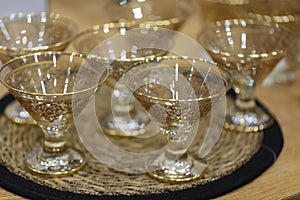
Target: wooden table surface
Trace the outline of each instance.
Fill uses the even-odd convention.
[[[237,199],[241,200],[246,199],[273,199],[300,199],[300,121],[300,74],[298,73],[298,78],[294,83],[277,85],[266,87],[259,87],[256,94],[258,98],[276,117],[282,128],[285,141],[283,149],[276,162],[266,171],[260,176],[250,183],[232,192],[218,198],[222,200],[227,199]],[[103,12],[103,3],[106,1],[92,0],[85,1],[79,0],[61,0],[59,1],[51,0],[49,4],[50,11],[62,14],[71,18],[77,22],[80,30],[96,24],[100,24],[109,21],[109,17]],[[201,27],[201,20],[199,16],[199,12],[195,12],[189,19],[180,31],[194,38]],[[10,200],[25,199],[0,188],[0,200]],[[7,91],[0,85],[0,95],[3,96]]]

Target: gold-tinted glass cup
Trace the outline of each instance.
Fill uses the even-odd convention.
[[[44,133],[44,142],[42,147],[35,149],[26,155],[25,162],[26,167],[31,171],[40,175],[51,176],[58,176],[67,175],[75,172],[83,167],[85,163],[84,154],[80,151],[73,148],[66,143],[65,134],[76,134],[67,131],[73,121],[73,113],[78,114],[85,106],[93,96],[98,87],[106,80],[108,73],[106,70],[106,65],[95,58],[90,57],[86,57],[80,54],[44,51],[26,55],[13,59],[5,64],[0,71],[0,81],[16,99],[26,110],[41,128]]]
[[[207,50],[215,61],[225,66],[233,72],[233,88],[237,96],[234,106],[228,108],[225,128],[232,130],[251,132],[263,130],[271,125],[274,120],[270,113],[268,113],[256,105],[255,98],[255,89],[257,85],[261,84],[265,77],[271,72],[278,62],[286,53],[295,40],[294,34],[287,28],[278,24],[247,19],[234,19],[230,20],[218,21],[204,28],[198,38],[199,43]]]
[[[143,28],[148,27],[159,27],[168,28],[174,30],[179,29],[193,11],[192,7],[191,2],[187,0],[183,1],[179,0],[173,0],[170,4],[170,1],[166,0],[149,0],[141,1],[137,0],[121,1],[111,1],[104,7],[104,11],[113,22],[123,22],[131,26],[135,26]]]
[[[150,176],[161,181],[168,182],[181,182],[193,180],[199,178],[203,175],[207,165],[201,161],[195,159],[186,153],[190,143],[198,129],[198,122],[200,118],[205,116],[211,109],[215,102],[221,99],[231,87],[231,74],[223,68],[221,68],[215,63],[206,61],[201,59],[173,56],[162,56],[132,67],[123,75],[122,79],[124,83],[131,91],[134,96],[141,104],[149,114],[156,125],[160,128],[161,132],[168,140],[165,153],[156,161],[158,169],[150,172]]]
[[[146,133],[151,128],[148,114],[134,106],[137,102],[131,99],[130,96],[124,93],[120,97],[121,91],[129,90],[122,84],[119,84],[118,82],[123,73],[128,67],[140,62],[149,57],[159,56],[167,53],[167,49],[171,48],[173,44],[172,38],[165,35],[154,27],[142,28],[139,30],[132,31],[134,27],[127,23],[109,23],[102,25],[97,25],[90,28],[79,33],[73,43],[76,50],[84,54],[91,54],[100,57],[108,62],[112,68],[112,74],[107,82],[110,88],[114,90],[111,91],[111,110],[107,109],[107,115],[101,116],[98,118],[105,134],[123,136],[134,136]],[[124,43],[121,45],[128,47],[129,51],[123,50],[120,51],[118,41]],[[142,42],[148,44],[147,48],[138,47]],[[165,49],[157,49],[158,43],[163,44]],[[131,117],[127,117],[129,112]]]
[[[53,51],[63,51],[74,38],[77,33],[77,25],[71,20],[59,14],[42,12],[43,13],[15,13],[0,19],[0,58],[2,63],[4,63],[15,57],[34,52],[50,50]],[[17,123],[26,124],[32,124],[34,122],[28,113],[21,107],[19,103],[15,101],[6,107],[5,113],[8,118]]]
[[[294,33],[297,38],[297,40],[292,47],[288,50],[286,55],[278,64],[274,70],[266,79],[263,84],[266,85],[271,85],[277,83],[289,83],[295,81],[297,77],[297,72],[299,68],[300,64],[300,56],[299,52],[300,48],[300,1],[296,0],[278,0],[274,1],[270,0],[252,0],[248,7],[248,18],[264,21],[273,22],[281,24],[287,27]]]
[[[207,24],[228,19],[244,19],[248,18],[260,21],[272,22],[281,24],[287,27],[294,32],[297,38],[297,42],[289,49],[284,57],[276,66],[272,72],[267,76],[262,84],[264,86],[269,86],[275,84],[292,82],[296,80],[297,71],[299,68],[299,50],[300,44],[299,40],[300,34],[300,2],[297,0],[230,0],[198,0],[197,3],[201,9],[200,13],[202,13],[200,20],[205,24]]]

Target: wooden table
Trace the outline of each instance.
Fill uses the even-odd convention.
[[[261,87],[257,89],[257,97],[276,117],[282,128],[285,140],[283,149],[277,161],[266,171],[260,176],[250,183],[230,193],[220,197],[217,199],[240,199],[238,200],[247,199],[300,199],[300,135],[299,131],[300,127],[300,97],[300,74],[298,74],[298,78],[296,82],[286,85],[277,85],[269,87]],[[51,11],[65,15],[71,18],[77,22],[80,30],[84,29],[95,24],[103,23],[110,21],[103,11],[103,3],[106,1],[92,0],[85,1],[79,0],[63,0],[59,1],[51,0],[49,6]],[[181,30],[184,33],[194,38],[202,26],[199,13],[195,12],[189,19]],[[10,200],[25,199],[0,188],[0,200]],[[1,85],[0,90],[0,95],[2,96],[7,92]]]

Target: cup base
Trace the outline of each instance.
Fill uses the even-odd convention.
[[[228,109],[228,113],[225,120],[224,127],[226,129],[231,131],[248,132],[258,132],[263,130],[269,127],[273,124],[274,120],[274,119],[271,114],[265,111],[258,107],[256,107],[249,110],[239,110],[235,108],[231,109]]]
[[[164,161],[163,167],[155,171],[149,172],[149,176],[162,182],[177,183],[181,182],[185,182],[195,180],[201,178],[205,173],[206,167],[207,169],[207,164],[201,161],[193,159],[191,156],[187,155],[187,156],[184,160],[180,159],[175,161]]]
[[[31,117],[27,111],[16,101],[15,101],[11,103],[5,108],[5,116],[9,119],[15,123],[20,124],[36,124],[36,123]]]
[[[27,154],[25,161],[25,165],[28,170],[32,173],[43,176],[52,177],[57,177],[66,176],[74,173],[83,168],[85,164],[84,154],[72,148],[68,148],[62,153],[50,153],[44,152],[42,148],[39,149],[36,149],[31,152]]]
[[[136,136],[141,135],[146,133],[149,125],[151,121],[149,117],[143,113],[144,114],[138,115],[134,118],[129,119],[125,117],[123,118],[119,117],[115,120],[113,116],[109,115],[104,118],[100,120],[100,123],[104,133],[109,135],[118,136],[126,136],[124,137]]]

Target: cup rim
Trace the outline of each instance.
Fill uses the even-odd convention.
[[[93,52],[93,48],[90,52],[84,52],[79,46],[78,43],[81,39],[80,38],[88,34],[92,34],[93,36],[99,34],[103,34],[99,32],[105,28],[112,29],[114,29],[125,28],[129,30],[127,31],[141,29],[138,27],[133,27],[127,22],[110,22],[112,23],[107,23],[94,25],[87,28],[77,34],[72,42],[73,47],[79,52],[82,54],[87,55],[93,55],[97,56],[96,54],[90,53]],[[148,55],[150,56],[146,56],[131,58],[114,59],[114,61],[127,62],[141,62],[146,60],[149,58],[158,57],[155,55]],[[98,56],[99,59],[103,60],[107,60],[108,62],[112,61],[112,59],[105,57]],[[151,29],[156,30],[156,28],[154,27],[149,27],[145,29]],[[103,41],[104,41],[109,38],[104,38]],[[164,28],[159,28],[162,29],[166,29]],[[97,32],[96,34],[92,33]]]
[[[240,22],[245,22],[248,24],[257,24],[267,26],[273,26],[281,30],[288,32],[295,38],[296,38],[295,33],[289,29],[289,28],[282,24],[276,22],[260,20],[248,18],[231,18],[229,19],[219,20],[210,23],[206,26],[198,33],[197,39],[199,42],[199,37],[207,31],[207,28],[218,27],[220,27],[226,24],[231,25],[237,25],[242,23]]]
[[[17,19],[24,19],[29,16],[34,17],[44,16],[48,19],[53,19],[67,22],[68,24],[72,26],[72,36],[65,39],[65,40],[52,44],[46,45],[39,47],[28,48],[22,47],[21,48],[17,47],[12,47],[4,46],[0,44],[0,50],[5,51],[12,52],[16,52],[21,51],[29,53],[39,51],[44,51],[48,50],[52,48],[56,48],[67,44],[71,42],[74,39],[78,32],[78,26],[74,21],[67,17],[63,15],[57,13],[51,12],[38,12],[40,13],[32,12],[16,12],[4,17],[0,18],[0,21],[7,21],[7,24],[13,23],[15,22],[11,20],[11,18],[15,18],[16,15]]]
[[[251,25],[257,24],[262,26],[271,27],[275,27],[277,30],[282,31],[288,33],[288,36],[286,36],[286,40],[292,40],[286,48],[287,49],[288,49],[296,42],[296,38],[297,38],[294,32],[284,25],[276,22],[274,22],[259,20],[248,18],[232,18],[230,19],[219,20],[211,23],[204,27],[198,34],[196,38],[197,42],[202,45],[208,52],[210,51],[208,47],[202,42],[207,39],[203,38],[208,32],[208,28],[210,32],[210,30],[215,29],[221,27],[225,25],[240,25],[244,27],[245,26],[241,24],[244,22]],[[264,57],[266,57],[266,55],[273,55],[273,54],[277,55],[277,53],[273,51],[268,52],[258,53],[257,52],[257,56]],[[238,57],[239,59],[239,55],[231,55],[234,57]],[[286,53],[282,54],[285,55],[285,54]]]
[[[69,96],[87,92],[91,90],[95,89],[99,87],[103,84],[105,83],[111,72],[109,66],[106,66],[104,70],[105,75],[102,74],[100,79],[103,79],[93,86],[79,91],[73,92],[62,93],[48,94],[44,94],[32,92],[28,92],[17,89],[5,83],[1,78],[0,81],[8,90],[14,91],[20,94],[24,94],[34,96],[39,96],[44,97],[49,96],[47,97],[56,96]],[[51,51],[50,51],[43,51],[39,52],[36,52],[17,57],[5,63],[0,69],[0,73],[1,75],[2,71],[12,63],[18,61],[22,59],[25,59],[29,57],[33,57],[39,55],[55,55],[53,54],[60,55],[74,56],[79,57],[85,59],[92,60],[97,61],[95,62],[102,60],[97,57],[92,55],[90,55],[86,56],[86,55],[74,52]]]
[[[233,81],[232,77],[232,73],[225,67],[221,65],[218,63],[201,58],[197,58],[186,56],[169,55],[165,56],[159,56],[148,58],[147,58],[143,61],[139,62],[141,63],[134,64],[126,70],[125,69],[124,74],[139,65],[143,65],[148,63],[152,63],[152,61],[156,60],[160,60],[181,59],[186,61],[189,60],[195,60],[198,62],[203,62],[212,65],[216,67],[216,68],[212,70],[217,71],[218,74],[220,70],[222,70],[226,77],[226,78],[221,77],[224,83],[224,88],[225,90],[219,94],[211,95],[207,97],[203,98],[196,98],[185,100],[187,99],[177,99],[179,100],[171,99],[165,99],[142,94],[142,96],[145,96],[151,99],[156,100],[163,102],[190,102],[197,101],[201,100],[206,102],[206,103],[213,102],[217,100],[228,92],[232,86]],[[126,84],[126,88],[127,86],[129,90],[131,90],[127,83]]]
[[[147,4],[161,6],[161,2],[162,0],[146,1],[131,0],[127,0],[127,1],[121,3],[116,1],[109,1],[105,4],[104,9],[107,13],[113,11],[112,6],[115,6],[116,9],[120,8],[120,12],[121,11],[125,12],[128,11],[126,7],[131,4],[135,5],[132,7],[137,7],[138,5],[142,8],[143,4]],[[195,10],[193,6],[193,2],[190,1],[192,0],[175,0],[171,3],[176,4],[178,9],[179,7],[180,11],[183,11],[183,15],[179,17],[182,18],[188,18]],[[133,19],[116,20],[117,19],[112,18],[112,21],[119,22],[126,22],[133,25],[140,26],[140,24],[145,25],[143,24],[152,21],[150,20],[145,20],[140,22],[142,23],[135,23],[135,20]],[[163,0],[167,3],[170,1],[168,0]],[[130,6],[129,10],[133,9]],[[163,21],[167,19],[165,19],[160,20]],[[112,4],[114,3],[115,5]]]
[[[99,32],[103,30],[104,28],[113,29],[125,28],[128,29],[132,27],[129,22],[115,22],[117,23],[112,22],[111,23],[97,24],[89,27],[81,31],[75,36],[73,41],[72,42],[73,46],[76,50],[82,54],[88,55],[91,53],[89,52],[83,52],[79,46],[77,42],[80,41],[80,38],[88,34],[96,35],[99,33],[95,34],[92,33],[96,32]],[[133,58],[138,61],[142,59],[139,58]],[[121,59],[123,60],[121,61],[126,61],[127,59]],[[128,61],[132,61],[133,59],[128,59],[128,60]],[[104,58],[103,58],[101,59],[106,59]],[[132,29],[134,29],[133,27]]]

